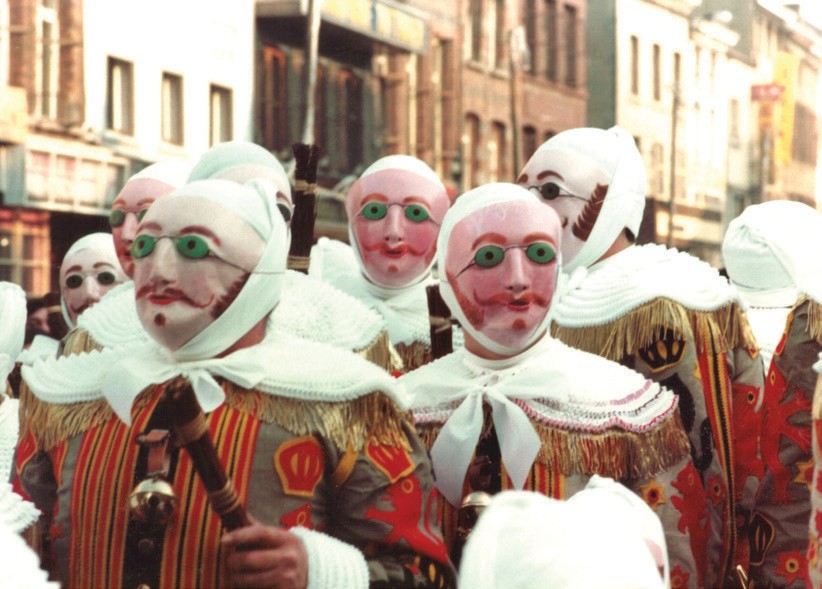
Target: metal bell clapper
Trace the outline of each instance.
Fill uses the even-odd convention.
[[[130,515],[137,521],[150,526],[165,526],[174,520],[177,512],[178,501],[173,488],[167,480],[169,459],[167,451],[170,436],[168,430],[153,430],[137,437],[136,442],[149,450],[147,478],[137,484],[130,495],[128,501]]]

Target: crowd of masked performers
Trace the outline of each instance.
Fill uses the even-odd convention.
[[[7,384],[0,408],[0,541],[5,549],[0,584],[5,587],[84,589],[253,587],[301,589],[418,588],[795,588],[822,585],[822,449],[817,438],[822,396],[814,402],[822,338],[822,214],[803,204],[780,200],[752,205],[730,223],[723,239],[723,272],[687,253],[655,244],[637,245],[647,183],[643,160],[629,131],[617,127],[568,129],[542,144],[513,181],[481,185],[453,198],[428,164],[408,155],[388,155],[369,165],[345,195],[349,240],[310,239],[312,182],[290,176],[270,151],[242,140],[218,144],[191,161],[156,162],[128,179],[111,207],[111,232],[87,234],[71,246],[60,264],[60,311],[69,330],[64,337],[38,336],[24,346],[26,295],[16,283],[0,283],[0,362]],[[292,248],[308,227],[310,252]]]

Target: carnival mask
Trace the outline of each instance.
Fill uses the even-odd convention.
[[[216,320],[228,307],[243,287],[259,259],[264,245],[263,239],[246,221],[213,200],[192,195],[180,196],[176,194],[156,201],[143,218],[132,246],[132,255],[135,261],[135,292],[138,314],[145,329],[153,338],[171,350],[176,350]]]
[[[428,273],[436,253],[436,242],[443,217],[450,204],[445,188],[429,168],[419,160],[405,156],[388,156],[375,165],[387,160],[406,159],[424,167],[425,176],[417,170],[388,167],[365,173],[349,190],[346,201],[351,239],[365,275],[373,282],[381,286],[395,288],[413,284]]]
[[[463,327],[473,335],[478,333],[480,343],[493,342],[503,351],[515,353],[523,350],[544,331],[546,318],[556,286],[560,237],[560,227],[556,215],[515,185],[498,184],[501,193],[510,192],[518,199],[493,203],[470,212],[456,223],[448,236],[445,269],[447,280],[461,311]],[[460,198],[472,198],[470,192]]]
[[[101,297],[115,286],[127,280],[115,253],[111,236],[104,233],[97,233],[86,236],[74,244],[64,258],[60,271],[60,279],[62,303],[67,322],[71,326],[76,325],[77,317],[88,308],[99,301]]]

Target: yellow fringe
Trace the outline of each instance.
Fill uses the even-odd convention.
[[[431,361],[432,359],[432,354],[430,346],[424,342],[416,341],[409,344],[405,344],[399,343],[395,345],[396,350],[402,360],[405,372],[409,372]]]
[[[686,457],[691,450],[678,410],[649,431],[641,433],[631,432],[620,429],[610,429],[600,434],[594,434],[566,430],[531,421],[542,443],[537,461],[550,470],[558,471],[564,476],[597,474],[621,480],[653,477],[673,466]],[[424,445],[430,451],[442,427],[432,428],[426,427],[419,432]]]
[[[809,300],[808,313],[808,331],[812,338],[820,345],[822,345],[822,304],[819,303],[803,295],[798,301],[794,308],[799,307],[805,300]]]
[[[619,362],[624,356],[632,356],[659,339],[661,328],[670,329],[676,339],[694,338],[700,347],[699,352],[705,351],[699,335],[705,331],[712,322],[723,336],[725,349],[740,347],[756,348],[756,341],[744,312],[735,302],[711,312],[693,311],[670,299],[659,298],[638,307],[615,321],[600,325],[578,328],[565,327],[554,323],[552,327],[552,335],[570,346]]]
[[[298,436],[316,433],[332,442],[340,452],[348,450],[360,451],[371,441],[382,443],[401,443],[406,450],[412,449],[403,430],[403,423],[409,421],[409,416],[400,410],[390,398],[379,392],[372,393],[351,401],[339,403],[286,398],[244,389],[226,381],[222,386],[226,393],[226,401],[229,406],[252,415],[263,422],[276,424]]]
[[[63,341],[62,355],[80,354],[89,352],[93,350],[101,350],[104,348],[96,342],[88,332],[80,328],[75,328],[67,334]]]
[[[391,346],[388,336],[387,331],[382,330],[375,340],[366,347],[360,350],[355,350],[356,353],[387,371],[394,370],[394,364]]]

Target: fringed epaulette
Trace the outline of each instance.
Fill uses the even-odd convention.
[[[822,345],[822,304],[807,296],[802,296],[797,302],[794,308],[795,309],[808,300],[808,324],[807,328],[811,337],[820,345]]]
[[[411,371],[430,362],[433,359],[430,344],[423,341],[415,341],[407,344],[401,343],[395,344],[396,351],[401,359],[406,372]]]
[[[565,476],[598,474],[620,480],[630,480],[653,477],[673,466],[686,457],[690,451],[690,444],[677,409],[647,432],[634,432],[613,428],[600,433],[591,433],[562,429],[532,420],[532,424],[541,441],[541,448],[536,460],[550,470],[556,470]],[[430,451],[442,427],[438,426],[420,428],[419,435],[425,447]]]
[[[353,350],[359,355],[387,371],[396,370],[396,353],[391,346],[387,331],[383,330],[371,344],[361,350]]]
[[[62,344],[62,355],[82,354],[94,350],[102,350],[102,346],[96,342],[89,332],[81,328],[74,328],[65,337]]]
[[[400,442],[410,451],[410,445],[405,436],[403,424],[409,422],[410,416],[399,408],[394,401],[382,393],[376,392],[346,402],[330,402],[287,398],[242,388],[226,381],[222,386],[226,394],[226,402],[228,406],[251,415],[266,423],[273,423],[297,435],[317,434],[333,443],[341,452],[351,447],[357,452],[372,441],[389,444]]]
[[[676,339],[686,339],[692,335],[701,347],[703,340],[699,335],[709,328],[712,334],[715,328],[723,336],[725,348],[747,347],[756,348],[754,336],[743,310],[735,302],[712,311],[698,311],[686,309],[682,304],[667,298],[658,298],[636,308],[615,321],[593,326],[579,327],[568,327],[552,324],[552,335],[570,346],[619,362],[626,356],[631,356],[660,339],[660,329],[668,329]]]

